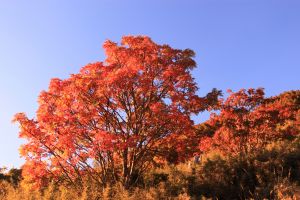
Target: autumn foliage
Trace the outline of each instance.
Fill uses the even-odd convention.
[[[62,80],[56,78],[51,80],[48,91],[42,91],[39,97],[39,107],[36,114],[36,118],[30,119],[23,113],[16,114],[14,121],[20,123],[20,137],[28,141],[20,149],[21,154],[26,160],[23,170],[24,177],[40,186],[47,184],[49,180],[66,181],[73,183],[82,182],[83,177],[87,176],[100,184],[105,185],[109,183],[122,182],[125,187],[135,184],[143,173],[150,167],[166,161],[173,162],[184,161],[197,149],[198,143],[195,134],[193,122],[190,118],[191,114],[196,114],[207,109],[217,103],[217,97],[220,91],[214,90],[205,97],[200,97],[196,95],[197,87],[190,71],[195,67],[194,52],[188,49],[182,50],[174,49],[167,45],[159,45],[155,43],[148,37],[140,36],[136,37],[128,36],[122,38],[121,45],[108,40],[103,45],[107,57],[104,62],[100,62],[89,64],[81,69],[80,73],[71,75],[68,79]]]
[[[86,65],[77,73],[64,80],[56,78],[52,79],[48,90],[40,93],[38,101],[39,107],[34,118],[30,119],[23,113],[16,114],[14,119],[20,126],[19,136],[27,141],[20,149],[20,154],[27,160],[20,170],[14,170],[0,174],[0,197],[38,199],[173,199],[205,198],[228,199],[283,199],[287,197],[295,197],[300,178],[300,90],[288,91],[274,97],[265,97],[264,88],[242,89],[236,92],[229,90],[225,98],[220,98],[222,92],[214,89],[204,97],[198,97],[197,92],[198,88],[191,74],[192,69],[197,65],[193,59],[194,53],[191,49],[180,50],[154,43],[148,36],[124,36],[119,44],[108,40],[103,45],[106,55],[105,61]],[[207,110],[211,113],[209,120],[197,125],[191,120],[191,116]],[[192,158],[195,154],[201,161],[196,163]]]
[[[279,140],[292,138],[300,134],[300,91],[289,91],[281,94],[281,95],[269,98],[264,98],[264,91],[261,87],[257,89],[243,89],[237,92],[229,91],[229,96],[226,100],[221,99],[219,105],[219,113],[212,114],[209,120],[198,127],[198,132],[201,136],[200,149],[203,151],[208,151],[214,149],[216,149],[226,154],[240,154],[244,155],[256,149],[261,149],[271,142]]]

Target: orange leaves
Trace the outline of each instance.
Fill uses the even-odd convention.
[[[32,160],[29,160],[23,165],[22,170],[23,177],[24,177],[26,182],[28,182],[32,184],[35,189],[36,187],[36,189],[47,185],[48,183],[49,174],[47,170],[47,165],[45,162]]]
[[[151,111],[155,113],[158,113],[164,110],[165,107],[163,103],[161,102],[157,102],[153,104],[150,106]]]
[[[226,152],[237,153],[259,148],[273,140],[287,137],[291,137],[299,133],[299,127],[296,126],[297,120],[296,116],[299,111],[299,103],[300,95],[299,91],[292,91],[286,92],[278,96],[265,99],[263,89],[259,88],[257,89],[243,89],[235,93],[229,90],[230,96],[225,100],[221,101],[220,108],[220,113],[212,115],[207,123],[215,129],[213,134],[208,138],[204,137],[200,145],[200,149],[216,148]]]
[[[72,182],[75,179],[80,180],[81,173],[99,173],[94,177],[100,177],[99,182],[106,180],[111,177],[118,179],[125,177],[126,181],[130,181],[128,172],[133,173],[139,172],[158,157],[165,158],[166,154],[162,153],[176,148],[178,160],[188,159],[184,155],[192,150],[197,141],[193,140],[194,136],[193,125],[190,115],[207,109],[218,96],[219,92],[210,93],[207,97],[201,98],[196,95],[197,86],[191,74],[191,69],[195,67],[194,52],[188,49],[184,50],[174,49],[167,45],[160,45],[153,42],[148,36],[124,36],[120,45],[108,40],[103,45],[106,55],[106,61],[89,64],[82,68],[78,74],[74,74],[65,80],[61,80],[56,78],[51,80],[48,91],[41,92],[39,99],[39,106],[36,120],[30,120],[23,114],[16,115],[15,120],[21,124],[20,137],[26,138],[28,142],[22,149],[22,154],[28,161],[27,165],[38,165],[46,170],[38,174],[47,173],[55,178],[65,178]],[[27,170],[29,176],[33,176],[32,171]],[[95,172],[95,166],[102,168]],[[48,164],[43,166],[42,161]]]
[[[116,145],[118,138],[117,136],[111,133],[105,131],[99,130],[101,131],[97,131],[94,136],[94,140],[95,150],[98,151],[111,151],[115,149],[117,145]]]
[[[95,63],[91,63],[85,66],[80,69],[80,74],[84,76],[89,76],[94,75],[98,73],[101,73],[102,72],[103,64],[102,62],[97,62]],[[82,85],[80,82],[78,85]],[[76,78],[76,75],[75,76]]]
[[[18,113],[16,114],[15,114],[13,119],[12,120],[13,123],[18,122],[22,122],[26,121],[27,117],[26,117],[25,113]]]

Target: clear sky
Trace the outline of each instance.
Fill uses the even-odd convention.
[[[234,90],[252,87],[265,87],[267,96],[275,95],[287,90],[300,89],[300,0],[189,0],[109,0],[81,1],[77,0],[67,1],[55,0],[33,1],[1,0],[0,9],[0,89],[1,93],[0,104],[0,165],[19,167],[23,162],[18,153],[19,145],[23,142],[18,137],[18,126],[10,123],[13,115],[18,112],[25,112],[33,118],[37,107],[37,98],[40,91],[47,88],[51,77],[66,78],[69,74],[78,72],[81,67],[88,63],[105,59],[102,44],[107,38],[119,42],[122,35],[149,35],[155,42],[168,44],[176,48],[190,48],[195,51],[198,68],[194,70],[194,76],[200,88],[199,94],[203,95],[214,87],[224,90],[230,88]],[[206,115],[196,117],[195,122],[203,121]]]

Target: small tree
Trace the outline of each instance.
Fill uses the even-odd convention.
[[[66,80],[52,79],[48,91],[41,92],[39,99],[39,106],[36,119],[29,119],[22,113],[16,114],[15,119],[20,125],[20,137],[29,141],[21,147],[21,155],[27,159],[23,168],[25,176],[41,185],[47,183],[49,178],[54,178],[66,180],[70,182],[81,181],[83,176],[87,175],[102,184],[120,181],[127,187],[133,184],[155,161],[164,159],[168,156],[168,152],[176,152],[177,160],[185,160],[194,149],[192,145],[198,145],[194,138],[193,122],[190,118],[191,114],[205,110],[211,103],[216,102],[219,92],[215,90],[202,99],[196,95],[197,87],[191,75],[190,71],[195,67],[194,52],[188,49],[184,50],[173,49],[167,45],[157,45],[148,37],[140,36],[136,37],[128,36],[122,38],[121,46],[111,41],[104,42],[104,48],[107,56],[106,61],[89,64],[81,69],[80,73],[74,74]]]

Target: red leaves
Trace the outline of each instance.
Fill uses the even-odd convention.
[[[262,88],[255,89],[241,90],[235,93],[229,90],[230,95],[227,99],[222,101],[220,105],[221,109],[219,114],[214,114],[206,123],[215,129],[213,134],[210,137],[204,136],[200,144],[200,150],[208,150],[212,148],[218,149],[224,152],[238,153],[248,151],[252,149],[257,149],[273,140],[292,136],[299,133],[299,126],[295,125],[300,121],[295,117],[299,111],[300,94],[299,91],[294,91],[286,92],[278,96],[266,99],[264,96],[264,92]]]
[[[245,143],[250,144],[251,148],[263,144],[273,137],[279,137],[288,136],[299,133],[299,91],[284,94],[275,98],[265,99],[263,89],[255,89],[243,90],[232,94],[225,100],[218,100],[221,92],[215,89],[202,98],[195,93],[198,89],[190,71],[195,67],[194,52],[188,49],[184,50],[174,49],[167,45],[160,45],[153,42],[149,37],[141,36],[136,37],[127,36],[122,38],[121,45],[107,40],[103,46],[107,56],[105,62],[97,62],[83,67],[78,74],[73,74],[66,80],[55,79],[51,80],[48,91],[41,92],[39,99],[39,106],[36,119],[28,119],[24,113],[16,114],[14,121],[20,123],[20,136],[28,141],[21,149],[21,155],[27,159],[24,168],[25,176],[39,183],[48,178],[65,179],[71,182],[81,180],[82,174],[88,174],[101,183],[105,184],[109,181],[121,180],[125,185],[137,181],[132,179],[139,173],[143,173],[156,160],[172,160],[172,162],[184,161],[195,151],[198,142],[190,116],[204,110],[220,109],[220,113],[213,115],[208,122],[208,132],[200,143],[201,150],[207,150],[211,148],[218,148],[226,152],[236,152],[245,147]]]
[[[195,144],[193,127],[193,123],[190,119],[191,114],[207,109],[220,93],[212,93],[203,99],[196,95],[197,86],[189,71],[195,67],[194,52],[188,49],[184,50],[174,49],[166,45],[160,45],[153,42],[148,36],[126,36],[122,38],[121,45],[108,40],[103,45],[107,57],[104,63],[100,62],[89,64],[81,69],[80,73],[71,75],[69,79],[61,80],[56,78],[51,80],[48,91],[41,92],[39,99],[39,107],[36,120],[30,120],[23,114],[17,114],[14,121],[20,122],[20,137],[25,138],[29,141],[22,149],[22,154],[28,161],[25,165],[35,165],[39,164],[39,168],[46,168],[37,177],[47,174],[55,178],[65,178],[72,182],[73,179],[80,178],[80,174],[84,171],[91,174],[98,173],[97,177],[101,177],[100,181],[107,180],[107,177],[125,177],[136,171],[143,171],[146,166],[158,157],[165,158],[166,154],[161,153],[172,149],[176,149],[179,161],[188,158],[185,154],[191,151],[191,144]],[[24,171],[31,176],[36,172],[30,170]],[[102,168],[96,172],[94,166]],[[116,173],[109,175],[105,173]],[[47,166],[42,164],[47,162]]]

